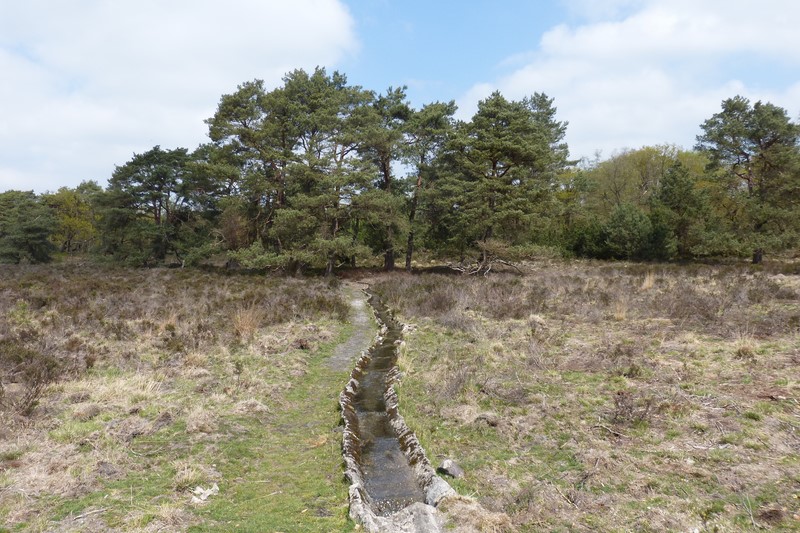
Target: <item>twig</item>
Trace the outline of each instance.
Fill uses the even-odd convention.
[[[590,470],[583,473],[577,483],[576,487],[583,487],[588,479],[595,474],[598,468],[600,458],[598,457],[595,461],[594,467]]]
[[[504,260],[496,259],[495,261],[504,265],[514,268],[518,273],[522,274],[523,272],[518,266],[514,264]]]
[[[73,518],[73,521],[75,521],[83,519],[87,517],[95,514],[99,514],[107,511],[110,508],[99,508],[101,509],[92,510],[77,516]]]
[[[616,431],[606,426],[601,424],[597,424],[597,425],[592,426],[592,428],[600,428],[604,429],[610,433],[623,438],[631,438],[626,435]]]
[[[745,509],[749,516],[752,524],[755,529],[761,529],[754,519],[752,509],[752,505],[750,501],[749,497],[742,497],[741,499],[743,508]]]
[[[579,510],[579,508],[575,502],[566,497],[559,488],[556,484],[552,483],[553,486],[561,497],[567,502],[572,505],[575,509]]]

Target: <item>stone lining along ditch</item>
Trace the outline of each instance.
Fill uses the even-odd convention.
[[[400,376],[397,367],[397,346],[402,341],[403,326],[377,296],[366,292],[370,304],[381,328],[370,349],[362,354],[351,373],[349,382],[340,395],[340,403],[344,422],[343,449],[346,476],[351,484],[349,489],[350,517],[370,532],[417,532],[440,531],[444,520],[436,507],[441,500],[456,493],[448,483],[437,475],[415,435],[406,424],[398,408],[398,398],[393,386]]]

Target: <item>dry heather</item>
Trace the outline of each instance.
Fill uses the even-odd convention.
[[[280,440],[263,450],[258,447],[272,439],[299,440],[316,438],[339,420],[332,403],[326,408],[305,404],[304,376],[313,371],[322,349],[337,340],[349,308],[336,289],[321,280],[303,280],[164,269],[134,270],[69,264],[39,267],[0,267],[0,420],[0,529],[35,531],[143,531],[230,528],[220,524],[227,512],[224,505],[214,508],[214,500],[229,503],[237,497],[236,520],[257,514],[248,504],[268,493],[291,493],[284,478],[294,465],[273,462],[286,444]],[[345,488],[337,476],[341,457],[334,444],[312,451],[323,469],[332,473],[316,487],[320,520],[344,523]],[[207,490],[217,482],[222,490],[204,502],[192,501],[198,485]]]
[[[658,266],[576,262],[530,266],[526,275],[502,274],[480,279],[441,275],[383,276],[373,284],[404,321],[417,325],[407,336],[401,362],[406,374],[400,392],[405,416],[432,457],[452,457],[468,471],[465,479],[453,481],[461,493],[475,496],[490,511],[506,513],[516,530],[746,531],[758,527],[780,530],[800,530],[800,270],[795,266],[770,271],[747,266]]]

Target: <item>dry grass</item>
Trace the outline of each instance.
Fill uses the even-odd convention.
[[[189,490],[223,480],[217,467],[228,461],[221,448],[235,449],[237,439],[259,428],[288,403],[286,399],[322,344],[333,340],[349,307],[337,290],[322,281],[229,275],[209,272],[158,269],[132,270],[77,264],[0,267],[0,346],[6,354],[33,354],[26,358],[55,363],[60,373],[46,383],[29,409],[20,408],[19,398],[25,391],[27,374],[0,365],[0,385],[7,394],[0,411],[0,530],[49,531],[181,531],[202,522],[191,503]],[[241,479],[251,475],[237,449],[236,459]],[[238,480],[225,479],[228,488]]]
[[[251,340],[263,322],[265,317],[264,311],[254,304],[241,307],[234,312],[233,319],[233,327],[239,338],[247,341]]]
[[[405,321],[417,327],[407,335],[402,359],[406,376],[400,390],[406,418],[431,455],[455,458],[467,471],[466,478],[454,482],[463,494],[475,495],[486,509],[505,514],[519,531],[561,530],[646,531],[750,531],[756,525],[778,531],[799,529],[800,453],[800,277],[792,270],[730,265],[649,266],[579,262],[530,266],[528,276],[502,274],[486,279],[433,275],[379,277],[373,284]]]

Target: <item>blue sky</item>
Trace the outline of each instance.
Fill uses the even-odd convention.
[[[212,115],[222,94],[233,92],[240,83],[258,78],[274,88],[288,70],[321,66],[346,73],[351,82],[378,91],[406,84],[412,104],[456,100],[460,118],[468,120],[480,100],[496,89],[513,100],[541,91],[555,98],[559,119],[569,122],[566,138],[574,158],[608,157],[618,150],[668,142],[691,149],[700,123],[717,111],[722,100],[739,94],[785,107],[793,119],[800,120],[800,3],[795,0],[461,0],[225,0],[77,0],[70,2],[0,0],[0,190],[21,189],[42,192],[92,179],[104,184],[115,168],[152,146],[193,148],[207,140],[204,119]]]
[[[470,2],[448,0],[440,1],[411,0],[405,1],[375,0],[345,0],[355,21],[360,44],[358,51],[342,63],[341,70],[348,74],[350,81],[377,90],[383,90],[387,84],[408,86],[409,99],[418,106],[431,101],[456,99],[467,92],[475,83],[489,80],[509,71],[512,63],[504,64],[510,57],[535,51],[539,39],[546,30],[563,20],[568,14],[562,3],[554,2],[477,0]]]

